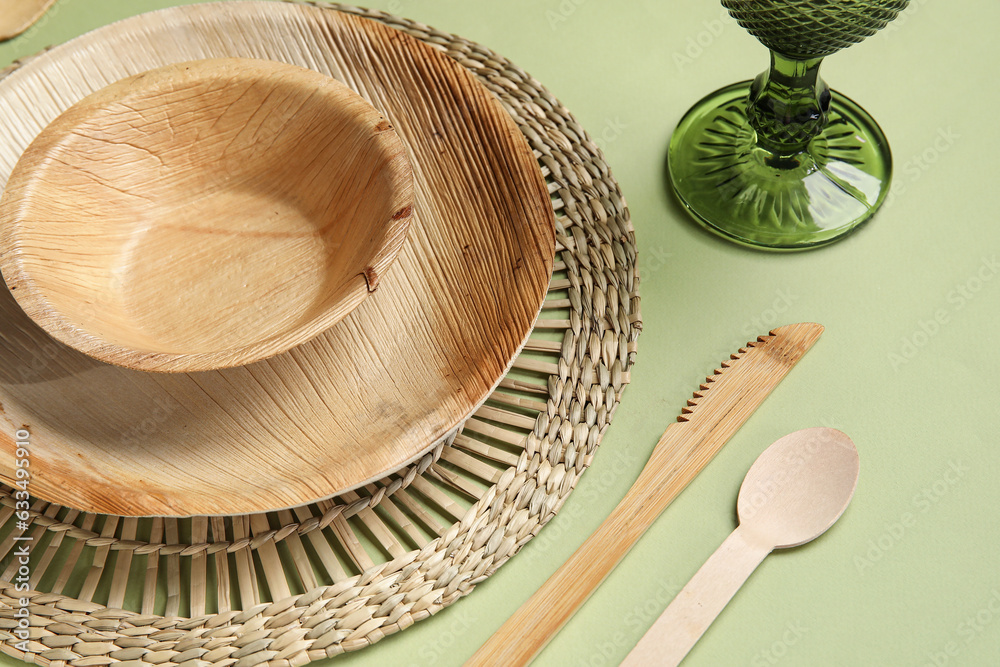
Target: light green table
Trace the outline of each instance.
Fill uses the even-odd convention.
[[[714,461],[677,500],[534,664],[575,667],[616,665],[693,573],[734,527],[737,489],[751,463],[770,442],[790,431],[819,424],[840,428],[853,437],[861,454],[862,474],[853,504],[830,533],[803,548],[774,554],[763,564],[691,653],[685,666],[995,665],[1000,661],[1000,246],[1000,224],[996,204],[1000,127],[997,122],[1000,6],[995,0],[916,0],[896,24],[869,41],[834,56],[824,65],[824,77],[871,111],[890,138],[897,165],[894,196],[873,222],[854,236],[827,249],[794,255],[764,254],[732,246],[701,231],[683,215],[664,187],[664,153],[672,127],[693,101],[722,85],[753,76],[766,65],[766,51],[710,0],[375,0],[371,6],[415,19],[487,45],[522,66],[550,88],[602,145],[628,199],[639,242],[645,326],[631,386],[593,465],[559,514],[524,550],[465,600],[373,647],[335,660],[339,667],[459,665],[566,559],[624,495],[661,433],[705,374],[748,339],[777,324],[809,320],[827,325],[825,336]],[[36,29],[0,47],[0,65],[119,18],[178,3],[174,0],[61,0]],[[1,655],[1,665],[19,664]]]

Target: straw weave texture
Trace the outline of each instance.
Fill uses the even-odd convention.
[[[33,558],[31,591],[15,592],[14,500],[6,487],[0,497],[0,640],[5,653],[36,664],[83,667],[108,664],[289,667],[363,648],[445,608],[467,594],[524,546],[558,511],[591,461],[627,386],[641,328],[635,238],[624,198],[601,152],[567,110],[535,80],[501,56],[475,43],[388,14],[346,6],[308,3],[381,21],[439,49],[470,70],[502,102],[529,142],[549,186],[557,222],[557,258],[549,295],[531,340],[500,387],[453,439],[415,465],[381,482],[331,500],[292,510],[252,516],[141,519],[87,514],[39,501],[32,506],[29,531],[40,547]],[[30,638],[18,649],[16,609],[22,596],[30,599]]]

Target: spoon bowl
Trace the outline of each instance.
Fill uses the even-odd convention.
[[[859,457],[853,442],[842,432],[829,428],[809,428],[787,435],[773,443],[755,462],[746,476],[739,493],[737,506],[741,530],[749,532],[776,548],[787,548],[801,545],[815,539],[831,527],[844,512],[855,490],[859,474]]]
[[[824,534],[844,512],[854,493],[859,475],[859,457],[853,442],[842,432],[829,428],[811,428],[792,433],[776,441],[759,456],[744,479],[738,498],[739,525],[677,595],[622,663],[622,667],[642,667],[653,664],[663,667],[674,667],[680,663],[755,569],[772,550],[802,545]]]
[[[0,42],[16,37],[25,31],[43,16],[55,2],[55,0],[0,0]]]

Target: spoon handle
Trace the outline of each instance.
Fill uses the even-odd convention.
[[[622,667],[639,667],[650,665],[669,667],[678,665],[754,570],[773,549],[771,545],[763,545],[738,527],[707,560],[656,621],[622,663]]]

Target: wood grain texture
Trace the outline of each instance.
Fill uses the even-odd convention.
[[[527,142],[490,92],[447,56],[390,27],[313,7],[281,3],[237,1],[175,8],[134,17],[71,41],[22,66],[0,84],[0,115],[18,120],[2,128],[0,178],[4,181],[23,150],[48,122],[88,93],[121,78],[167,64],[212,57],[256,57],[302,65],[341,80],[384,113],[406,146],[414,170],[415,214],[406,244],[378,291],[330,331],[289,352],[246,367],[194,374],[148,374],[105,365],[53,341],[24,314],[6,289],[0,295],[0,451],[11,452],[13,428],[28,427],[32,434],[33,494],[85,510],[126,515],[236,514],[292,506],[357,486],[406,464],[454,431],[502,378],[536,319],[550,279],[554,252],[554,217],[548,192]]]
[[[829,428],[811,428],[794,432],[778,440],[765,450],[751,468],[741,486],[738,498],[739,525],[690,580],[622,662],[622,667],[641,667],[652,664],[677,667],[763,559],[775,549],[799,546],[822,535],[840,518],[853,496],[859,476],[859,457],[853,442],[842,432]]]
[[[22,33],[38,20],[54,4],[55,0],[0,0],[0,41],[8,40]]]
[[[190,544],[192,521],[181,521],[180,545],[162,517],[140,520],[137,539],[128,543],[101,537],[104,517],[59,508],[53,524],[42,500],[28,516],[32,528],[43,525],[51,540],[64,535],[62,550],[46,569],[33,562],[32,575],[43,582],[29,592],[33,640],[23,652],[15,635],[0,644],[5,655],[36,664],[59,660],[72,667],[92,667],[97,662],[128,660],[180,664],[205,651],[199,660],[214,667],[231,667],[234,642],[253,641],[239,659],[248,664],[300,665],[364,648],[430,618],[470,594],[549,523],[589,467],[629,385],[642,326],[635,238],[628,209],[612,170],[583,127],[556,97],[507,58],[480,44],[380,11],[322,3],[323,10],[346,12],[379,21],[434,46],[458,61],[501,101],[540,159],[557,219],[558,278],[553,280],[534,336],[513,366],[551,369],[506,376],[490,398],[489,417],[468,422],[454,447],[509,468],[494,486],[449,462],[447,471],[478,487],[472,499],[453,486],[444,507],[415,487],[422,478],[439,490],[451,486],[424,465],[432,451],[404,471],[415,483],[408,495],[399,473],[357,491],[409,554],[403,559],[368,549],[375,566],[362,572],[353,537],[373,532],[348,498],[353,494],[269,514],[271,530],[245,539],[244,516],[212,517],[207,544]],[[112,551],[134,550],[124,610],[108,610],[105,597],[86,604],[72,597],[77,589],[64,583],[91,568],[96,548],[110,544]],[[275,604],[270,594],[254,552],[267,540],[279,545],[280,553],[290,555],[292,535],[303,538],[321,585],[310,591],[286,558],[284,574],[296,600]],[[190,610],[193,556],[203,551],[209,554],[209,585],[214,567],[220,593],[213,609],[211,589],[204,618],[163,617],[166,610]],[[12,620],[23,596],[11,582],[0,581],[0,620]],[[16,536],[11,490],[0,484],[0,525]],[[0,543],[0,560],[14,542]],[[0,74],[1,79],[27,63],[22,62]],[[155,632],[155,646],[143,638]]]
[[[256,59],[216,58],[165,66],[118,81],[84,98],[47,126],[21,156],[0,199],[0,270],[11,292],[27,315],[56,339],[101,361],[144,371],[197,372],[250,364],[301,345],[338,322],[373,292],[401,249],[413,210],[412,172],[402,142],[379,111],[339,81],[306,68]]]
[[[466,666],[483,665],[510,667],[528,664],[603,581],[659,515],[716,454],[820,336],[824,327],[817,324],[803,323],[779,328],[742,348],[703,384],[675,423],[667,428],[633,486],[608,518],[577,550],[498,630],[467,662]]]

